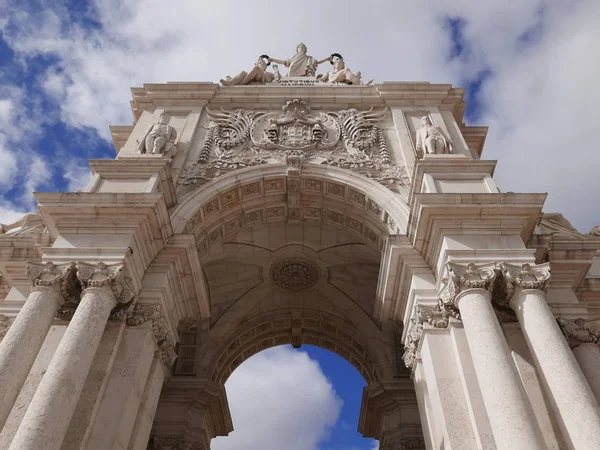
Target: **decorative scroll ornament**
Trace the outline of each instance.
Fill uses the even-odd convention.
[[[407,335],[405,345],[405,351],[402,357],[404,361],[407,368],[413,368],[415,364],[417,351],[424,331],[423,325],[423,321],[418,318],[411,318],[411,327]]]
[[[506,289],[507,299],[510,300],[517,291],[529,289],[539,290],[543,290],[550,277],[550,267],[549,263],[537,265],[523,264],[522,265],[507,263],[502,263],[500,266],[506,282]]]
[[[73,284],[73,280],[70,276],[74,271],[75,266],[74,263],[69,263],[56,265],[51,262],[42,263],[32,262],[27,262],[26,273],[32,283],[32,290],[41,287],[52,287],[57,289],[63,297],[63,302],[66,298],[67,301],[76,299],[75,288]]]
[[[334,112],[313,112],[305,101],[294,99],[283,105],[281,113],[272,112],[236,110],[206,111],[213,124],[208,130],[197,161],[182,170],[178,181],[179,185],[201,185],[232,171],[258,165],[286,162],[291,174],[299,174],[303,163],[330,165],[350,170],[371,178],[395,192],[407,192],[410,181],[405,168],[392,163],[383,132],[379,125],[388,111],[360,111],[353,109]]]
[[[580,319],[569,320],[558,317],[557,321],[562,331],[572,348],[582,343],[591,343],[600,344],[600,320],[589,320],[578,318]]]
[[[451,315],[444,310],[438,305],[432,307],[419,305],[415,309],[415,317],[411,319],[412,326],[407,335],[405,347],[405,352],[402,357],[407,368],[413,368],[419,343],[422,337],[425,322],[435,328],[446,328],[449,323],[449,318]]]
[[[458,307],[456,303],[456,298],[458,294],[468,289],[484,289],[492,292],[493,287],[496,276],[496,267],[495,263],[474,264],[475,263],[462,264],[451,262],[445,263],[448,271],[448,278],[441,281],[447,285],[440,296],[440,307],[451,315],[456,316],[458,313]]]
[[[138,326],[148,321],[152,321],[152,328],[162,360],[166,367],[171,367],[174,363],[177,357],[172,341],[172,336],[168,329],[167,323],[165,318],[161,311],[160,305],[143,305],[138,303],[128,317],[126,322],[130,326]]]

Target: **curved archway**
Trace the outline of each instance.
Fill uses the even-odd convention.
[[[297,348],[305,344],[323,348],[337,354],[355,367],[369,385],[378,381],[387,370],[385,356],[368,342],[365,333],[346,321],[331,314],[312,309],[294,309],[268,312],[241,324],[230,332],[220,345],[205,354],[205,359],[202,363],[211,381],[223,384],[237,367],[256,353],[276,346],[290,344]]]
[[[211,442],[211,449],[235,449],[239,448],[258,449],[266,446],[274,448],[286,448],[300,436],[314,446],[324,447],[333,442],[346,448],[372,448],[375,442],[358,432],[363,391],[366,385],[364,378],[344,359],[328,350],[308,345],[297,351],[287,345],[275,347],[252,356],[236,369],[225,385],[235,431],[226,437],[218,437]]]
[[[300,176],[288,176],[285,164],[270,164],[264,166],[252,167],[228,173],[190,193],[182,200],[171,215],[175,233],[188,232],[196,235],[201,256],[208,252],[214,244],[222,241],[238,231],[261,223],[313,221],[348,230],[368,245],[380,250],[387,235],[406,234],[409,212],[405,199],[408,192],[394,193],[378,182],[361,175],[340,168],[310,164],[304,165]]]

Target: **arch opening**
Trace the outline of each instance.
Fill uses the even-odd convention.
[[[238,448],[264,448],[264,445],[285,448],[303,438],[315,446],[327,446],[330,441],[348,448],[375,448],[376,441],[362,436],[358,430],[363,390],[367,382],[360,373],[343,358],[327,349],[307,344],[297,351],[287,344],[262,350],[237,367],[225,384],[233,422],[234,430],[229,436],[213,439],[210,447],[219,450]]]

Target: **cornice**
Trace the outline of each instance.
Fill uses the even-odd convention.
[[[415,247],[432,267],[436,264],[441,248],[443,239],[445,235],[479,234],[483,235],[488,234],[519,235],[525,243],[529,241],[542,209],[547,194],[486,193],[482,194],[426,194],[418,193],[413,196],[408,234]]]

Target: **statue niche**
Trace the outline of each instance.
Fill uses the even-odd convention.
[[[438,154],[451,153],[453,152],[452,143],[449,137],[445,134],[441,128],[433,125],[428,115],[421,118],[422,127],[416,131],[416,149],[419,154]]]
[[[160,116],[158,122],[148,127],[145,132],[138,146],[138,152],[142,154],[165,154],[170,152],[173,153],[176,149],[175,141],[177,137],[177,133],[174,127],[168,124],[171,117],[164,111]]]

